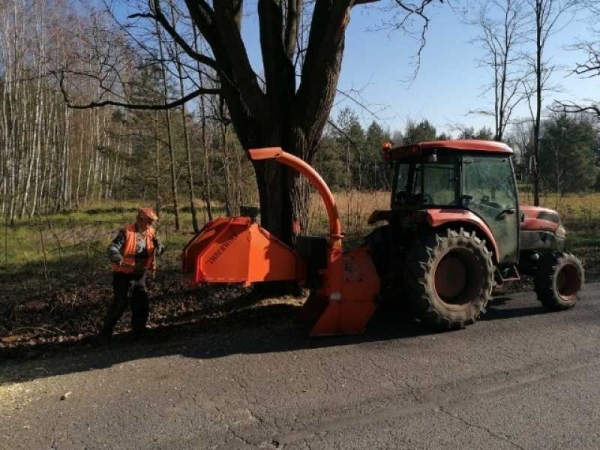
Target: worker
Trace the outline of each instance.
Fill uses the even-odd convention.
[[[146,284],[147,273],[155,270],[155,256],[160,256],[164,251],[164,247],[158,238],[152,224],[159,219],[151,208],[143,208],[138,210],[136,222],[120,230],[107,249],[107,254],[112,264],[113,272],[113,286],[114,296],[104,320],[100,335],[106,337],[111,336],[114,328],[129,303],[131,308],[131,326],[137,337],[146,330],[146,324],[149,313],[149,297]]]

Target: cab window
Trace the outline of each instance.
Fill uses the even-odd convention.
[[[394,204],[399,205],[453,206],[457,205],[458,189],[458,160],[454,155],[438,157],[431,161],[422,163],[399,163],[396,170],[396,186],[394,198]]]
[[[453,206],[457,205],[458,177],[458,171],[457,162],[455,157],[450,156],[448,157],[439,157],[437,162],[429,162],[423,164],[423,193],[422,197],[424,205],[447,206]]]

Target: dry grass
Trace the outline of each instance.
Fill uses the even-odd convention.
[[[551,193],[542,195],[540,201],[541,205],[555,210],[561,215],[562,219],[567,226],[579,228],[582,227],[595,227],[600,219],[600,193],[567,194],[562,196]],[[530,193],[521,193],[521,204],[533,204],[533,195]]]
[[[541,206],[556,210],[561,216],[564,223],[571,229],[595,228],[600,219],[600,193],[567,194],[560,196],[556,194],[550,193],[541,196]],[[343,191],[334,194],[344,229],[346,233],[353,234],[364,230],[369,227],[366,222],[370,214],[377,209],[388,209],[390,202],[390,193],[382,191],[371,192],[351,191]],[[312,193],[309,209],[308,228],[310,233],[326,233],[328,224],[326,212],[321,199],[317,193]],[[533,205],[533,194],[524,191],[520,196],[520,205]]]
[[[117,229],[133,219],[138,202],[113,202],[105,205],[92,205],[86,210],[64,214],[58,214],[41,219],[27,220],[2,230],[0,241],[0,266],[12,273],[19,272],[27,263],[41,270],[44,277],[44,268],[38,266],[56,263],[61,267],[72,258],[80,269],[82,262],[96,263],[105,259],[103,251]],[[542,195],[542,206],[558,210],[569,231],[587,235],[596,234],[596,227],[600,219],[600,193],[561,195],[552,194]],[[367,219],[374,210],[389,208],[390,192],[379,192],[343,191],[334,194],[345,233],[350,236],[364,235],[369,229]],[[167,243],[169,250],[178,255],[179,250],[192,235],[190,212],[181,212],[182,232],[174,232],[174,219],[171,213],[164,210],[159,230],[162,237]],[[322,235],[328,232],[328,219],[323,203],[317,193],[312,193],[310,202],[308,220],[308,233]],[[527,192],[521,192],[521,204],[533,204],[532,195]],[[174,270],[178,267],[178,260],[171,265]],[[200,207],[200,218],[202,222],[204,210]],[[217,216],[223,212],[215,205]]]
[[[352,191],[336,192],[334,195],[338,209],[342,222],[343,230],[348,234],[355,234],[369,228],[367,220],[371,213],[377,209],[388,209],[390,202],[390,193],[381,191],[370,192]],[[322,233],[326,233],[328,229],[328,224],[327,215],[322,201],[317,193],[313,193],[310,200],[308,223],[308,232],[316,234]]]

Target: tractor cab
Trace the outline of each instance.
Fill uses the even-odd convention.
[[[496,242],[498,262],[503,265],[516,263],[518,259],[519,241],[519,209],[515,177],[511,158],[512,150],[505,145],[495,142],[467,140],[429,142],[397,148],[384,148],[386,158],[391,161],[394,171],[391,205],[391,214],[399,224],[405,228],[416,218],[415,211],[423,211],[429,223],[441,224],[456,221],[473,224],[483,230],[483,238],[492,239]]]

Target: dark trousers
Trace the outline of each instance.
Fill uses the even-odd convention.
[[[113,272],[113,285],[114,297],[105,316],[102,328],[100,333],[107,336],[111,335],[116,324],[124,312],[128,304],[131,306],[131,324],[132,328],[135,333],[140,333],[144,331],[149,313],[149,297],[146,285],[146,273],[140,274],[132,274]]]

